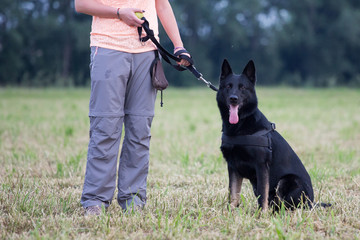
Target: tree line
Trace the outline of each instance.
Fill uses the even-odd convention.
[[[360,21],[360,0],[306,0],[302,1],[288,0],[209,0],[202,1],[184,0],[172,0],[171,3],[178,21],[179,27],[185,46],[194,58],[197,69],[204,74],[206,79],[216,84],[220,70],[221,63],[225,57],[231,62],[235,72],[240,72],[249,59],[253,59],[256,65],[259,84],[326,87],[331,86],[360,86],[360,29],[357,25]],[[89,86],[89,34],[91,26],[91,16],[75,13],[73,0],[1,0],[0,5],[0,86]],[[171,86],[192,86],[200,83],[188,72],[178,72],[165,65],[166,74]],[[160,39],[165,48],[171,50],[173,46],[160,26]]]

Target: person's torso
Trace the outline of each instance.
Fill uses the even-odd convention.
[[[138,53],[150,51],[157,49],[151,41],[147,41],[145,44],[140,42],[137,27],[130,27],[122,21],[117,18],[102,18],[94,16],[92,23],[92,29],[90,39],[90,46],[96,46],[132,53]],[[102,4],[114,7],[115,8],[137,8],[145,10],[144,15],[150,24],[150,28],[153,30],[156,37],[158,36],[158,23],[155,5],[155,0],[99,0]]]

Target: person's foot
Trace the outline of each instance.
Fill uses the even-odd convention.
[[[135,195],[136,196],[131,196],[132,198],[125,200],[121,200],[121,202],[118,198],[118,202],[124,213],[142,213],[145,206],[146,200],[141,199],[140,197]]]
[[[94,205],[96,206],[90,206],[85,208],[85,216],[99,216],[102,212],[102,210],[100,206]]]
[[[124,210],[124,212],[128,214],[133,213],[141,213],[139,214],[143,213],[144,207],[144,205],[135,205],[137,206],[131,205],[133,206],[128,206],[127,209]]]

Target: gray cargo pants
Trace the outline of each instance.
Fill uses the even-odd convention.
[[[84,208],[95,205],[108,207],[112,201],[116,185],[116,177],[117,161],[122,130],[124,124],[125,134],[121,152],[118,173],[118,194],[117,199],[120,206],[125,210],[133,205],[143,207],[146,202],[146,185],[149,163],[150,128],[154,114],[154,107],[156,96],[156,91],[152,86],[149,72],[150,66],[155,56],[154,52],[149,52],[134,54],[96,47],[91,47],[91,93],[89,106],[90,128],[90,139],[88,147],[87,163],[81,203]]]

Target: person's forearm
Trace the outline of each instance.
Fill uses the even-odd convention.
[[[132,8],[118,8],[104,5],[96,0],[75,0],[75,9],[77,12],[99,17],[106,18],[118,18],[128,25],[131,26],[140,27],[143,22],[143,20],[138,19],[135,14],[135,12],[142,12],[142,9]]]
[[[101,17],[106,18],[117,18],[117,8],[107,6],[95,0],[75,0],[75,10],[80,13],[88,14],[88,15]]]
[[[161,22],[161,23],[165,30],[168,36],[172,42],[174,46],[174,48],[179,47],[183,47],[183,43],[180,36],[179,31],[175,17],[169,2],[167,1],[169,0],[156,0],[156,6],[157,14]]]

